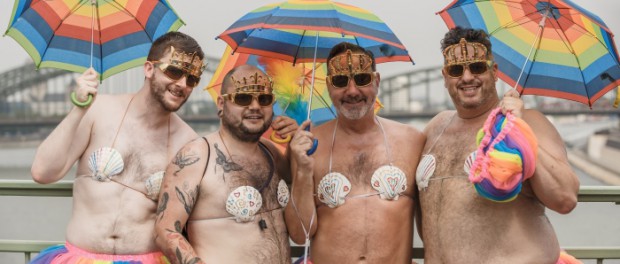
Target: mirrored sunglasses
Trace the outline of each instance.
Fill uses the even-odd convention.
[[[476,75],[482,74],[486,72],[492,65],[492,61],[480,61],[476,62],[473,62],[461,64],[448,65],[444,67],[444,69],[447,75],[454,78],[458,78],[463,75],[466,67],[468,68],[471,74]]]
[[[153,62],[154,66],[158,68],[169,78],[174,81],[178,81],[180,79],[184,76],[187,76],[186,81],[186,86],[194,88],[200,81],[200,76],[191,75],[187,71],[175,66],[162,62]]]
[[[244,107],[250,105],[255,98],[261,107],[271,106],[274,102],[274,95],[266,93],[232,93],[230,94],[222,94],[223,98],[231,101],[237,105]]]
[[[374,77],[374,73],[357,73],[352,75],[328,75],[328,79],[334,87],[343,88],[347,87],[351,76],[354,82],[357,87],[364,87],[370,85]]]

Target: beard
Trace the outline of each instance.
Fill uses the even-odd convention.
[[[175,112],[179,110],[182,105],[187,101],[189,97],[187,95],[185,98],[180,104],[176,105],[170,103],[165,100],[165,94],[169,89],[173,89],[171,87],[167,87],[164,85],[154,80],[151,80],[150,82],[152,98],[159,102],[161,107],[165,110],[171,112]]]
[[[349,96],[344,98],[343,101],[346,102],[356,103],[362,101],[366,102],[363,105],[350,108],[343,107],[341,102],[338,112],[348,119],[352,120],[356,120],[360,119],[367,114],[369,110],[373,107],[374,103],[374,99],[369,101],[368,98],[360,95],[361,96]]]
[[[243,116],[236,116],[228,110],[226,105],[224,105],[222,120],[223,125],[229,132],[232,135],[237,139],[244,142],[258,142],[263,133],[268,130],[272,122],[271,116],[264,120],[264,124],[259,128],[252,129],[246,126],[243,122]],[[247,110],[251,113],[255,113],[255,111]]]

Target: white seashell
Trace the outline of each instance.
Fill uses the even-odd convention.
[[[473,151],[467,158],[464,164],[464,170],[467,175],[469,175],[471,170],[471,168],[473,164],[476,159],[476,155],[477,151]]]
[[[123,171],[124,167],[124,163],[121,154],[116,150],[112,148],[107,147],[103,147],[93,152],[89,157],[88,164],[91,170],[93,179],[100,181],[109,181],[111,177],[116,175]]]
[[[227,199],[226,206],[227,212],[234,216],[237,222],[248,222],[253,220],[255,214],[259,211],[262,206],[262,196],[258,190],[251,186],[240,186],[230,193]]]
[[[290,193],[287,185],[285,181],[281,179],[279,182],[277,192],[277,199],[280,206],[284,207],[288,204],[290,196]]]
[[[151,199],[156,201],[158,199],[161,187],[162,181],[165,173],[164,171],[160,171],[150,175],[145,182],[147,193],[147,197]]]
[[[346,195],[350,192],[351,188],[351,183],[345,176],[340,173],[336,172],[331,172],[323,177],[319,183],[317,192],[319,200],[330,207],[330,208],[334,208],[344,204]]]
[[[381,199],[394,200],[398,200],[400,194],[406,190],[407,186],[407,179],[404,172],[395,166],[386,165],[376,169],[371,178],[371,186],[379,192]]]
[[[418,188],[418,190],[422,190],[428,187],[428,183],[434,172],[436,168],[436,161],[433,155],[425,154],[422,158],[418,165],[416,172],[416,181]]]

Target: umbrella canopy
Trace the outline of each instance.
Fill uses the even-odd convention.
[[[176,30],[184,24],[166,0],[127,0],[123,1],[105,0],[16,0],[9,26],[5,34],[14,38],[31,56],[37,67],[53,67],[78,72],[82,72],[92,66],[99,74],[101,80],[121,71],[143,64],[150,48],[152,41],[167,32]]]
[[[261,7],[247,14],[238,20],[217,37],[223,40],[236,51],[281,59],[293,62],[312,62],[315,55],[318,62],[325,62],[331,47],[340,42],[345,41],[353,43],[363,47],[373,53],[378,63],[390,61],[412,61],[406,49],[386,24],[369,11],[356,7],[336,2],[325,0],[292,0]]]
[[[608,91],[620,85],[620,63],[617,50],[613,40],[613,34],[600,18],[568,0],[456,0],[438,13],[450,28],[458,26],[485,30],[490,36],[494,58],[499,67],[499,78],[516,88],[520,94],[541,95],[573,100],[590,106]]]

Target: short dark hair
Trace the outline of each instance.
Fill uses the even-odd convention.
[[[376,64],[375,59],[373,53],[369,51],[358,45],[347,42],[342,42],[332,47],[332,48],[327,59],[328,64],[330,60],[337,55],[346,51],[346,50],[350,50],[353,52],[361,52],[367,55],[371,58],[372,62],[371,67],[373,71],[376,71]],[[327,74],[330,74],[329,69],[329,67],[327,67]]]
[[[457,26],[446,33],[441,41],[441,53],[449,46],[459,43],[461,38],[465,38],[466,41],[471,42],[475,42],[483,44],[487,49],[487,58],[492,60],[492,54],[491,43],[489,37],[485,31],[480,29],[464,28]]]
[[[188,35],[180,32],[172,31],[173,32],[168,32],[158,38],[153,42],[148,54],[147,61],[156,61],[162,58],[167,50],[169,46],[174,46],[175,50],[190,54],[195,52],[200,59],[204,59],[204,54],[200,46],[195,39]]]

